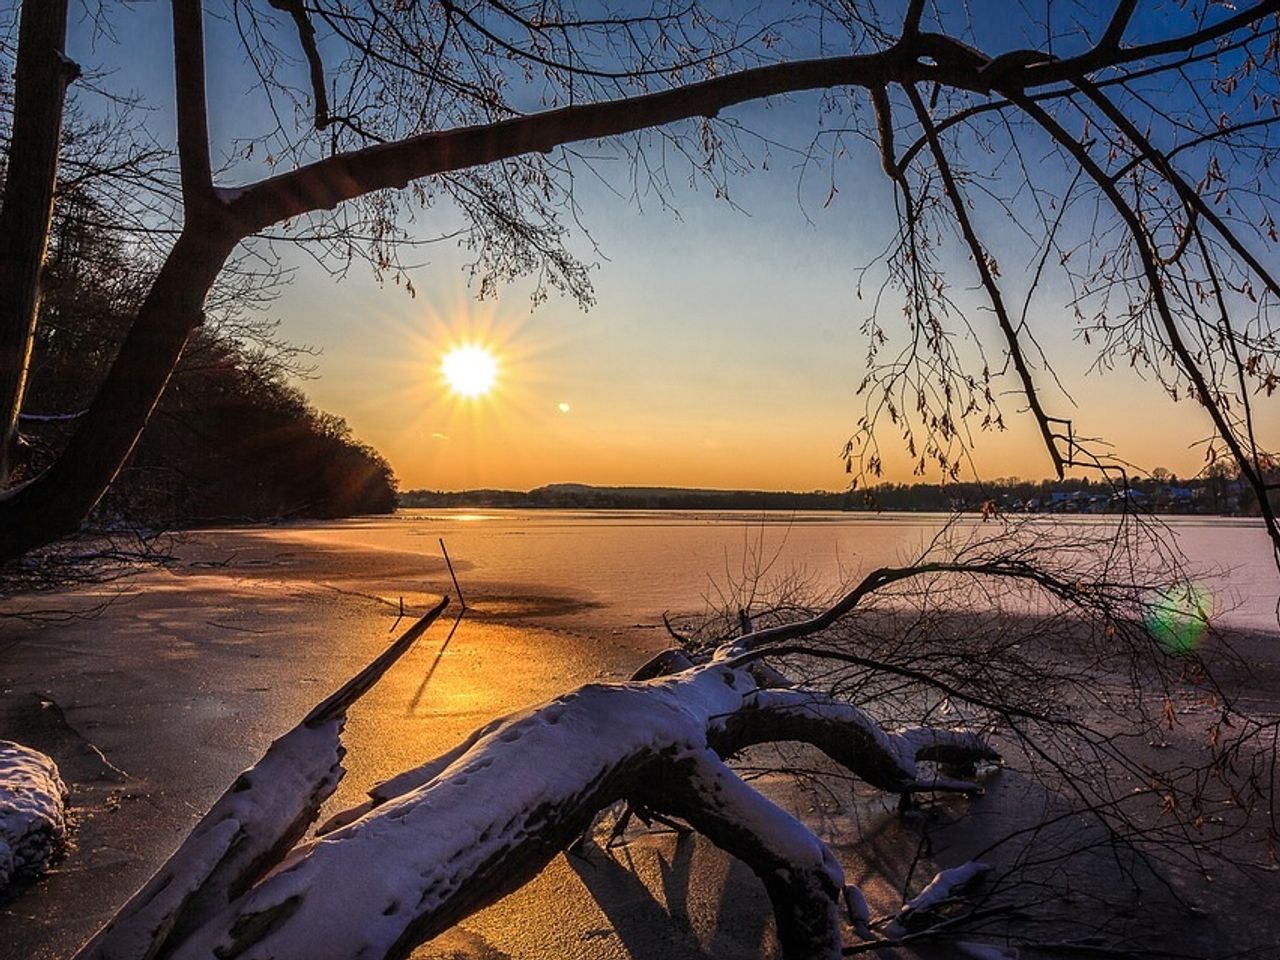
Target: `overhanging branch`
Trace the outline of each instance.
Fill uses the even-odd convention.
[[[933,157],[942,178],[944,189],[952,206],[957,221],[989,298],[1031,411],[1037,423],[1059,479],[1064,477],[1064,460],[1057,447],[1049,419],[1042,406],[1029,367],[1018,340],[1018,335],[974,227],[929,113],[914,86],[908,85],[906,90],[918,119],[922,125]]]
[[[299,40],[308,64],[309,74],[313,97],[315,125],[317,129],[324,130],[331,122],[323,63],[317,47],[315,29],[308,16],[302,0],[268,0],[271,6],[290,15],[298,32]]]
[[[200,0],[172,0],[174,38],[175,86],[179,162],[183,197],[189,220],[192,212],[190,208],[206,206],[213,197],[213,189],[208,130],[202,6]]]

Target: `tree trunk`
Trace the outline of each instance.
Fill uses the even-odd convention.
[[[0,488],[6,484],[11,471],[19,417],[33,345],[40,292],[40,280],[52,214],[66,86],[78,75],[78,68],[64,56],[68,0],[43,0],[22,4],[16,71],[13,125],[6,182],[0,216]]]
[[[126,461],[161,394],[192,331],[202,322],[204,299],[240,236],[230,225],[212,217],[210,222],[187,224],[164,263],[90,409],[80,421],[66,448],[48,470],[27,483],[0,494],[0,564],[17,558],[29,550],[76,532]]]

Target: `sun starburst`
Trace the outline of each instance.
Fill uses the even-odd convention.
[[[498,373],[498,362],[491,350],[483,346],[475,344],[465,344],[453,348],[443,355],[441,362],[441,371],[444,381],[452,392],[464,398],[477,398],[490,392],[496,382]]]

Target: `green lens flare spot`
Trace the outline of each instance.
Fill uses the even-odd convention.
[[[1194,584],[1180,584],[1172,587],[1156,595],[1148,605],[1144,617],[1144,624],[1149,633],[1169,651],[1175,653],[1187,653],[1195,648],[1205,632],[1213,612],[1213,597],[1209,591]]]

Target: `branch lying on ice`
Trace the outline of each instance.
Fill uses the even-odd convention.
[[[446,595],[432,608],[372,662],[314,708],[302,722],[307,726],[317,726],[339,717],[344,717],[347,709],[361,697],[401,658],[438,618],[448,606],[450,598]]]
[[[427,783],[386,802],[359,819],[294,852],[288,862],[196,932],[174,953],[174,960],[235,954],[253,947],[258,954],[280,958],[326,956],[403,957],[415,946],[527,882],[560,850],[576,839],[598,810],[637,790],[642,774],[660,753],[705,749],[705,731],[711,717],[739,707],[744,690],[737,688],[746,674],[705,667],[678,678],[635,684],[589,685],[540,707],[503,719]]]
[[[919,894],[903,904],[896,918],[887,931],[890,936],[897,937],[906,932],[926,926],[935,918],[938,910],[975,886],[990,869],[987,864],[971,861],[958,866],[938,872]]]
[[[374,661],[313,710],[297,727],[274,742],[257,764],[240,774],[165,864],[77,954],[75,960],[144,960],[167,950],[241,894],[278,863],[302,836],[345,773],[341,760],[345,752],[340,741],[348,707],[367,691],[438,617],[449,603],[447,596]]]
[[[910,728],[890,734],[858,708],[791,686],[788,678],[755,662],[764,651],[748,652],[754,639],[778,636],[777,628],[758,632],[745,620],[735,662],[720,652],[701,664],[682,651],[665,651],[640,669],[630,683],[588,685],[540,707],[491,722],[446,753],[373,788],[367,802],[331,817],[314,841],[295,846],[342,775],[340,733],[347,708],[373,684],[443,610],[447,599],[270,749],[259,764],[238,779],[172,859],[81,954],[82,960],[204,959],[252,953],[284,960],[324,955],[395,959],[526,882],[583,833],[600,810],[626,798],[650,813],[677,815],[750,864],[761,875],[774,903],[784,956],[790,959],[839,956],[838,900],[844,889],[839,867],[817,837],[733,775],[720,759],[755,743],[784,740],[810,742],[874,786],[903,793],[932,789],[978,791],[969,781],[921,777],[919,761],[966,766],[999,756],[975,733]],[[863,583],[867,590],[922,571],[880,571]],[[840,606],[789,630],[792,637],[840,613]]]
[[[1078,599],[1073,585],[1060,580],[1033,565],[1015,557],[997,557],[977,562],[951,561],[928,562],[900,568],[883,567],[871,572],[835,603],[813,617],[754,630],[725,643],[715,652],[715,659],[732,660],[747,652],[761,650],[768,646],[807,637],[831,627],[861,604],[864,599],[879,590],[898,582],[928,575],[950,573],[999,578],[1033,583],[1052,595],[1073,601]]]
[[[900,793],[940,790],[971,793],[981,792],[981,787],[973,782],[942,777],[921,779],[916,762],[922,760],[962,766],[981,760],[996,761],[1000,756],[979,734],[963,730],[937,730],[915,727],[891,734],[858,708],[815,692],[798,689],[770,689],[757,692],[741,711],[720,719],[709,738],[718,751],[727,756],[755,743],[788,740],[812,744],[867,783],[885,790]]]
[[[679,816],[761,872],[778,913],[784,956],[791,958],[838,957],[837,903],[843,885],[836,863],[813,834],[737,779],[711,750],[730,752],[750,742],[800,738],[823,743],[842,761],[899,787],[916,783],[916,757],[948,755],[970,761],[994,755],[979,739],[960,734],[887,734],[855,709],[814,711],[819,698],[793,689],[760,691],[748,671],[712,662],[648,681],[592,685],[483,727],[451,752],[374,788],[369,802],[332,819],[321,839],[294,849],[276,870],[196,931],[172,954],[176,960],[253,951],[278,958],[330,955],[397,958],[526,882],[583,833],[600,809],[633,797],[642,809]]]

